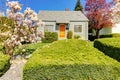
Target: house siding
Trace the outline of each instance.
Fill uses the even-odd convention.
[[[55,32],[56,22],[45,22],[45,25],[52,25],[53,26],[53,30],[51,31]]]
[[[108,34],[115,33],[120,33],[120,24],[116,24],[112,27],[108,27],[104,28],[101,30],[100,31],[100,35]]]
[[[73,38],[74,36],[74,35],[78,35],[82,38],[80,39],[88,40],[88,21],[89,21],[85,15],[80,11],[40,11],[38,15],[39,18],[44,22],[45,22],[45,25],[51,25],[49,26],[53,25],[53,30],[49,30],[55,32],[59,33],[58,34],[58,38],[59,40],[62,39],[67,39],[67,36],[68,30],[65,30],[65,38],[60,38],[60,24],[64,24],[66,28],[68,25],[69,27],[69,31],[70,29],[73,33]],[[74,33],[74,25],[82,25],[82,32],[78,32],[81,31],[78,29],[80,28],[76,26],[75,29],[76,29]],[[56,27],[57,26],[59,27]]]
[[[73,32],[73,38],[74,36],[74,35],[78,35],[82,38],[80,39],[87,40],[88,40],[88,22],[71,22],[68,24],[64,24],[66,29],[67,26],[69,26],[69,30]],[[56,32],[58,33],[58,38],[59,40],[63,39],[67,39],[67,34],[68,30],[65,30],[65,38],[60,38],[60,30],[60,24],[58,25],[56,25],[56,22],[45,22],[45,25],[42,27],[38,27],[37,32],[42,32],[42,35],[44,35],[44,26],[47,25],[53,25],[53,30],[51,31]],[[77,25],[82,25],[82,32],[74,32],[74,26]],[[56,26],[58,26],[59,26],[58,28],[59,28],[58,30],[56,30]],[[40,40],[40,39],[39,38],[39,40]]]
[[[88,22],[70,22],[70,26],[69,31],[70,29],[73,33],[73,38],[74,36],[74,35],[78,35],[82,38],[80,39],[88,40]],[[82,32],[74,32],[74,25],[82,25]]]

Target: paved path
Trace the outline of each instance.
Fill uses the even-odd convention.
[[[24,59],[20,59],[18,60],[11,60],[11,66],[9,70],[0,78],[0,80],[22,80],[22,76],[23,72],[22,74],[23,70],[23,67],[26,62],[26,60]]]

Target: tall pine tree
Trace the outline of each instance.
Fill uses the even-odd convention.
[[[75,7],[74,11],[82,11],[83,13],[83,8],[80,2],[80,0],[78,0]]]

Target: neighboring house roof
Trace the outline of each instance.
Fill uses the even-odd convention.
[[[72,21],[74,22],[75,20],[75,22],[84,21],[88,21],[87,17],[80,11],[40,11],[38,15],[39,18],[43,21],[56,21],[56,23],[68,23]]]

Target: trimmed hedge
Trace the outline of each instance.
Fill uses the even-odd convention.
[[[98,39],[94,41],[94,47],[98,49],[107,55],[119,61],[120,61],[120,38],[105,38],[103,39]]]
[[[23,75],[23,80],[119,80],[120,78],[120,63],[115,60],[104,55],[103,53],[92,47],[90,43],[86,41],[75,39],[77,40],[65,40],[57,41],[51,44],[45,46],[41,49],[37,49],[33,54],[33,55],[24,66]]]
[[[2,49],[3,48],[1,44],[3,43],[0,43],[0,76],[1,76],[7,71],[10,66],[10,56],[6,55],[3,54]]]
[[[115,34],[110,34],[100,35],[100,38],[109,38],[116,37],[120,37],[120,34],[118,33],[113,33]]]
[[[42,42],[45,43],[50,43],[58,40],[58,33],[56,32],[45,32],[45,36],[46,37],[42,38]]]

